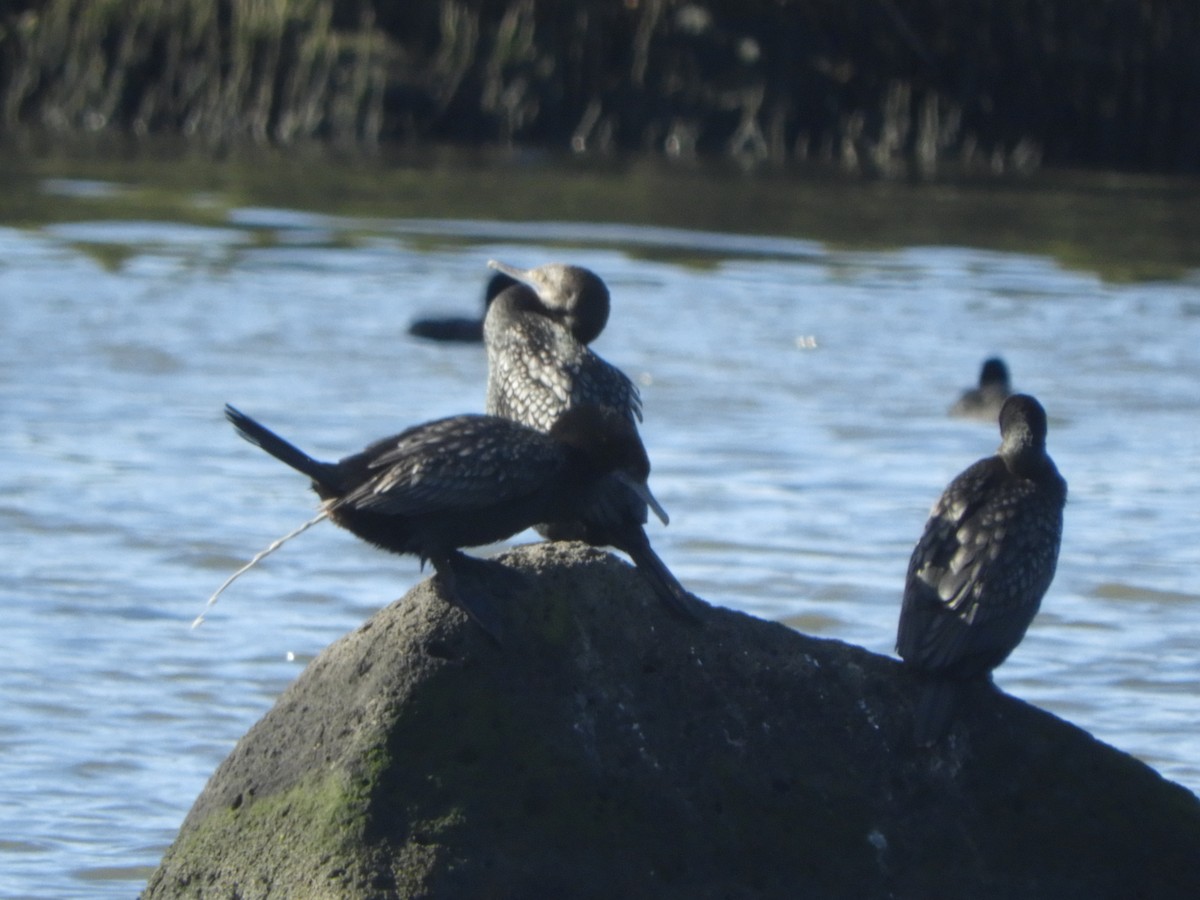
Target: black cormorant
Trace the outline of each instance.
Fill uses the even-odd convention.
[[[641,399],[637,388],[625,374],[596,355],[587,345],[599,335],[607,322],[610,306],[609,290],[599,276],[582,267],[551,263],[527,271],[490,260],[489,265],[521,282],[501,293],[491,304],[483,326],[489,366],[486,411],[546,431],[565,411],[583,403],[611,409],[633,424],[641,420]],[[690,618],[699,618],[697,599],[684,589],[651,547],[643,526],[647,520],[647,502],[664,523],[668,519],[643,482],[641,492],[634,492],[623,482],[609,478],[601,497],[585,514],[544,520],[537,530],[551,540],[581,540],[596,546],[613,546],[628,554],[669,608]]]
[[[1006,400],[999,417],[1002,442],[996,455],[976,462],[953,480],[937,502],[910,559],[898,632],[897,650],[908,666],[926,678],[916,710],[915,739],[921,746],[935,743],[948,728],[961,683],[989,680],[992,670],[1004,661],[1021,640],[1053,578],[1059,550],[1067,486],[1046,450],[1047,419],[1043,408],[1032,396],[1017,394]]]
[[[480,343],[483,337],[483,316],[477,317],[445,316],[447,317],[424,317],[414,320],[409,327],[409,333],[414,336],[439,342]],[[484,316],[489,305],[499,293],[516,283],[511,277],[501,272],[495,272],[487,282],[484,299]]]
[[[966,390],[948,411],[952,416],[976,418],[994,421],[1005,401],[1012,393],[1008,368],[1002,358],[992,357],[984,361],[980,374],[978,387]]]
[[[458,548],[486,545],[502,540],[538,523],[577,515],[580,509],[593,507],[595,496],[610,479],[641,491],[650,465],[636,431],[624,417],[596,406],[579,406],[560,417],[547,434],[502,417],[463,414],[426,423],[368,445],[366,449],[334,463],[315,460],[253,419],[227,405],[226,416],[244,438],[312,479],[312,486],[322,501],[322,513],[309,525],[326,517],[364,540],[384,550],[431,561],[446,595],[499,641],[500,626],[487,601],[487,591],[474,577],[486,563],[460,553]]]

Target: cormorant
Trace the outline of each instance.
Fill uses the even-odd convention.
[[[992,421],[997,417],[1005,401],[1012,393],[1008,368],[1000,357],[991,357],[984,361],[980,374],[978,387],[966,390],[948,411],[952,416],[976,418]]]
[[[408,329],[411,335],[425,339],[443,342],[478,343],[483,339],[483,318],[459,317],[424,317],[413,320]],[[511,277],[501,272],[495,272],[486,284],[484,300],[484,316],[490,304],[499,293],[516,283]]]
[[[489,413],[510,418],[546,432],[565,408],[585,402],[616,410],[634,422],[642,420],[639,390],[627,376],[592,352],[588,346],[603,331],[610,313],[609,289],[595,273],[580,267],[552,263],[524,271],[491,260],[488,264],[520,283],[502,292],[490,306],[483,327],[489,365],[486,407]]]
[[[325,517],[380,549],[431,561],[445,594],[498,641],[501,627],[476,576],[489,564],[460,553],[459,548],[485,545],[503,540],[539,522],[570,517],[591,506],[602,482],[627,484],[632,492],[642,491],[649,463],[635,429],[621,416],[596,406],[577,406],[560,417],[547,434],[499,416],[459,415],[415,426],[334,463],[315,460],[256,421],[228,405],[224,413],[241,436],[312,479],[312,487],[322,501],[322,512],[310,525]]]
[[[526,270],[490,260],[489,265],[521,282],[501,293],[491,304],[483,327],[489,365],[486,411],[546,431],[564,412],[581,404],[596,404],[624,416],[633,427],[641,418],[641,400],[637,387],[625,374],[596,355],[587,345],[599,335],[607,322],[610,308],[609,289],[599,277],[585,268],[554,263]],[[581,540],[596,546],[613,546],[628,554],[669,608],[691,619],[699,619],[697,599],[685,590],[653,550],[644,531],[648,504],[665,524],[666,512],[654,501],[644,480],[637,493],[619,480],[609,478],[598,502],[582,514],[548,519],[538,525],[538,531],[550,540]]]
[[[993,669],[1002,663],[1022,639],[1053,579],[1060,545],[1067,486],[1046,450],[1047,423],[1044,408],[1031,396],[1016,393],[1005,402],[999,416],[1002,441],[996,455],[980,460],[955,477],[937,502],[910,559],[898,631],[897,651],[909,667],[926,678],[916,710],[915,739],[920,746],[937,742],[950,724],[960,686],[965,682],[988,682]]]

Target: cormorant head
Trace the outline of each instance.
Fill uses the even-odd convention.
[[[550,430],[550,435],[574,451],[593,475],[614,475],[642,498],[664,524],[668,523],[668,516],[651,492],[646,482],[650,471],[650,461],[634,424],[626,415],[607,407],[584,405],[569,408],[560,415]]]
[[[1007,399],[1000,411],[999,422],[1002,442],[998,452],[1014,470],[1020,468],[1023,463],[1039,460],[1044,456],[1047,431],[1047,418],[1043,407],[1034,397],[1024,394],[1014,394]]]
[[[580,343],[589,344],[602,332],[607,322],[610,308],[610,296],[606,285],[596,274],[585,268],[557,263],[546,264],[532,269],[520,269],[491,259],[489,266],[530,287],[536,294],[545,315],[560,322]]]
[[[1005,363],[1000,357],[993,357],[986,360],[983,364],[979,380],[980,388],[992,387],[1001,388],[1007,391],[1009,387],[1009,373]]]

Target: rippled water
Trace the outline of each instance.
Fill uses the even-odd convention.
[[[670,528],[652,527],[651,540],[681,580],[708,600],[890,653],[907,558],[932,502],[953,475],[997,446],[995,426],[949,419],[944,411],[990,353],[1006,356],[1018,387],[1041,397],[1051,416],[1050,449],[1071,488],[1059,574],[1027,639],[996,677],[1005,689],[1070,720],[1200,791],[1200,596],[1194,580],[1200,569],[1200,278],[1115,285],[1040,257],[939,246],[871,252],[838,250],[817,241],[633,227],[413,219],[359,221],[282,209],[239,207],[215,226],[95,219],[0,230],[0,542],[4,649],[0,662],[0,896],[132,896],[146,879],[213,769],[313,655],[420,579],[415,562],[379,554],[329,525],[312,530],[237,583],[198,631],[187,629],[209,592],[248,556],[313,513],[305,481],[237,439],[220,414],[230,400],[320,456],[335,456],[411,423],[482,407],[485,364],[479,347],[424,344],[404,334],[409,320],[425,312],[467,313],[479,308],[488,257],[526,265],[564,257],[600,272],[614,292],[614,316],[596,348],[642,384],[654,490],[672,515]],[[108,185],[64,181],[46,189],[104,195]]]

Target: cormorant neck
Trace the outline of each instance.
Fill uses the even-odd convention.
[[[588,345],[598,337],[606,326],[610,310],[610,303],[607,290],[602,288],[602,293],[586,298],[582,298],[569,309],[563,311],[561,320],[575,338],[584,345]]]

